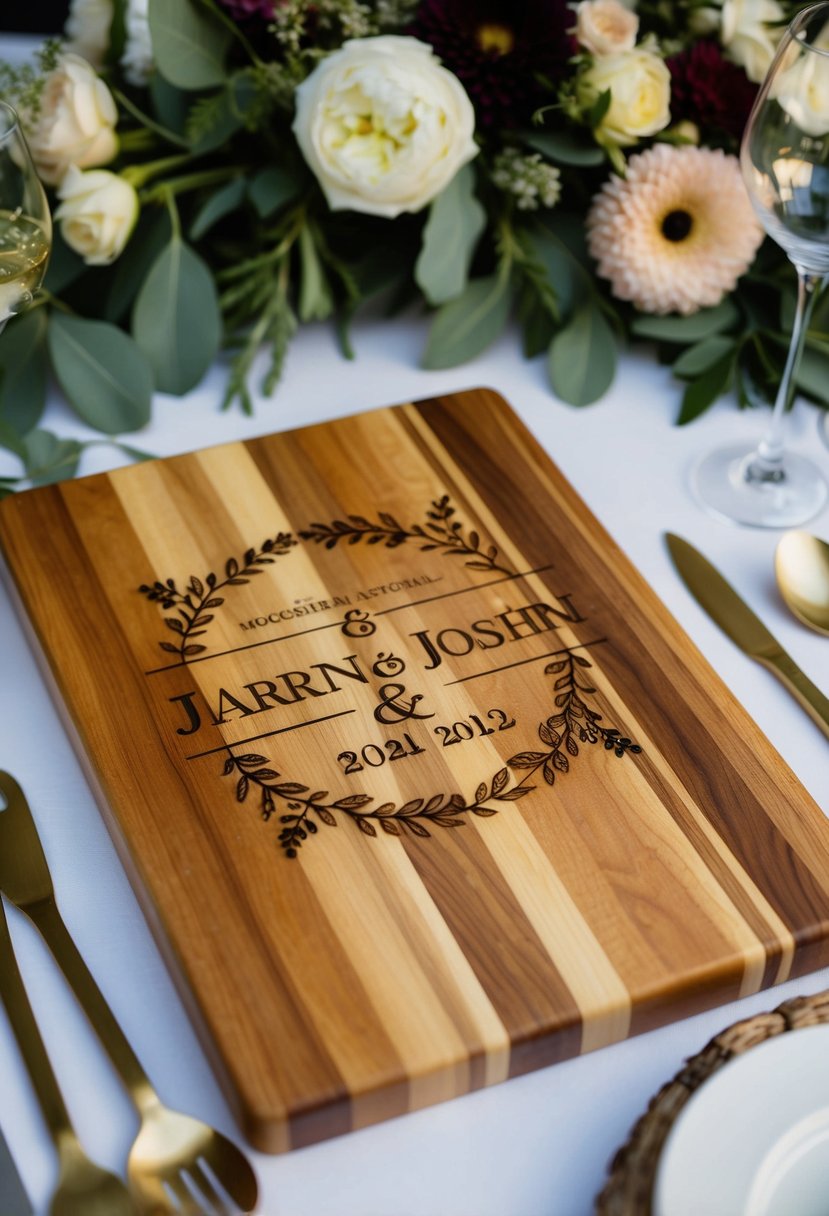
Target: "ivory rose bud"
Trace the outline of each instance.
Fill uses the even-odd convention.
[[[784,24],[778,24],[775,29],[774,23],[785,23],[786,14],[778,0],[725,0],[722,9],[720,38],[729,58],[744,68],[746,74],[751,81],[758,83],[762,81],[771,63],[784,28]]]
[[[635,45],[639,22],[637,15],[618,0],[581,0],[577,7],[576,38],[580,45],[596,56],[601,56],[631,50]]]
[[[117,120],[117,111],[112,95],[87,61],[72,53],[60,54],[56,68],[47,76],[42,93],[40,107],[34,123],[25,123],[30,151],[39,175],[46,184],[58,184],[70,165],[86,168],[105,164],[115,157],[118,146],[114,130]]]
[[[668,69],[657,53],[643,47],[598,58],[584,74],[579,83],[579,97],[583,105],[589,106],[608,89],[611,93],[610,104],[596,131],[597,142],[614,147],[634,146],[639,139],[654,135],[670,123],[670,99],[671,77]]]
[[[90,265],[107,265],[116,259],[123,250],[136,222],[139,211],[138,195],[132,185],[119,176],[107,170],[93,170],[84,172],[74,166],[69,167],[57,192],[61,203],[55,214],[55,220],[60,223],[63,240]]]
[[[462,166],[476,155],[473,107],[458,78],[441,66],[428,45],[410,37],[383,36],[346,41],[341,48],[322,60],[296,91],[297,107],[293,129],[305,159],[317,179],[332,209],[347,209],[392,218],[403,212],[417,212],[441,192]]]

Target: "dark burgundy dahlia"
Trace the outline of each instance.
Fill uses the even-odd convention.
[[[273,18],[276,0],[221,0],[222,5],[237,20],[243,21],[257,18],[269,20]]]
[[[566,73],[568,60],[577,47],[568,31],[575,19],[565,0],[422,0],[408,32],[430,45],[443,62],[460,79],[473,102],[481,127],[512,126],[528,121],[535,109],[550,98],[543,82],[557,83]]]
[[[671,115],[673,123],[689,120],[697,124],[705,135],[718,134],[740,139],[757,92],[757,86],[750,82],[742,68],[724,58],[718,44],[711,39],[703,39],[667,61],[671,76]]]

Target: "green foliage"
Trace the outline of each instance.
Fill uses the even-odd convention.
[[[199,382],[218,353],[221,335],[221,322],[215,284],[209,268],[177,232],[156,257],[136,298],[132,316],[132,330],[135,341],[148,360],[154,376],[156,389],[176,394],[186,393]]]
[[[37,308],[11,320],[0,337],[0,420],[17,435],[24,435],[38,424],[44,410],[46,398],[46,374],[47,366],[45,346],[47,315],[43,308]]]
[[[493,343],[503,332],[509,317],[512,301],[512,292],[509,277],[502,269],[499,273],[471,281],[462,294],[441,307],[433,320],[422,362],[424,368],[435,370],[455,366],[473,359]]]
[[[154,60],[161,74],[172,84],[183,90],[201,90],[225,84],[225,58],[232,36],[226,27],[218,22],[204,7],[193,0],[149,0],[148,13]]]
[[[549,349],[548,368],[551,383],[558,396],[567,403],[576,406],[590,405],[603,396],[613,382],[617,361],[617,341],[613,330],[606,319],[597,299],[592,294],[577,305],[571,319],[555,336]]]
[[[114,325],[55,312],[50,319],[48,331],[48,348],[54,372],[67,398],[81,418],[95,429],[111,435],[140,429],[149,421],[153,385],[152,372],[142,352],[130,337]]]
[[[458,172],[450,183],[431,205],[427,222],[424,228],[422,246],[415,268],[415,279],[430,304],[439,305],[459,296],[465,288],[472,258],[479,239],[486,226],[486,212],[475,196],[475,173],[468,164]]]

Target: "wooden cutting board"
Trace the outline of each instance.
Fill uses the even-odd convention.
[[[88,763],[108,824],[248,1138],[266,1152],[304,1145],[553,1063],[829,963],[829,825],[818,807],[500,397],[482,389],[402,406],[30,491],[0,503],[0,541],[20,599]]]

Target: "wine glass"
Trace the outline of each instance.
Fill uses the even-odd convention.
[[[52,241],[52,223],[46,196],[31,159],[16,112],[4,102],[0,101],[0,333],[11,316],[29,307],[45,275]]]
[[[744,133],[741,149],[741,167],[751,202],[766,232],[783,248],[798,273],[797,305],[787,358],[768,431],[756,448],[738,445],[712,452],[697,465],[692,476],[694,489],[703,506],[734,522],[764,527],[793,527],[813,517],[825,503],[829,489],[817,466],[799,455],[784,452],[783,434],[785,418],[812,310],[829,274],[829,3],[816,3],[801,11],[786,30],[755,102]]]

